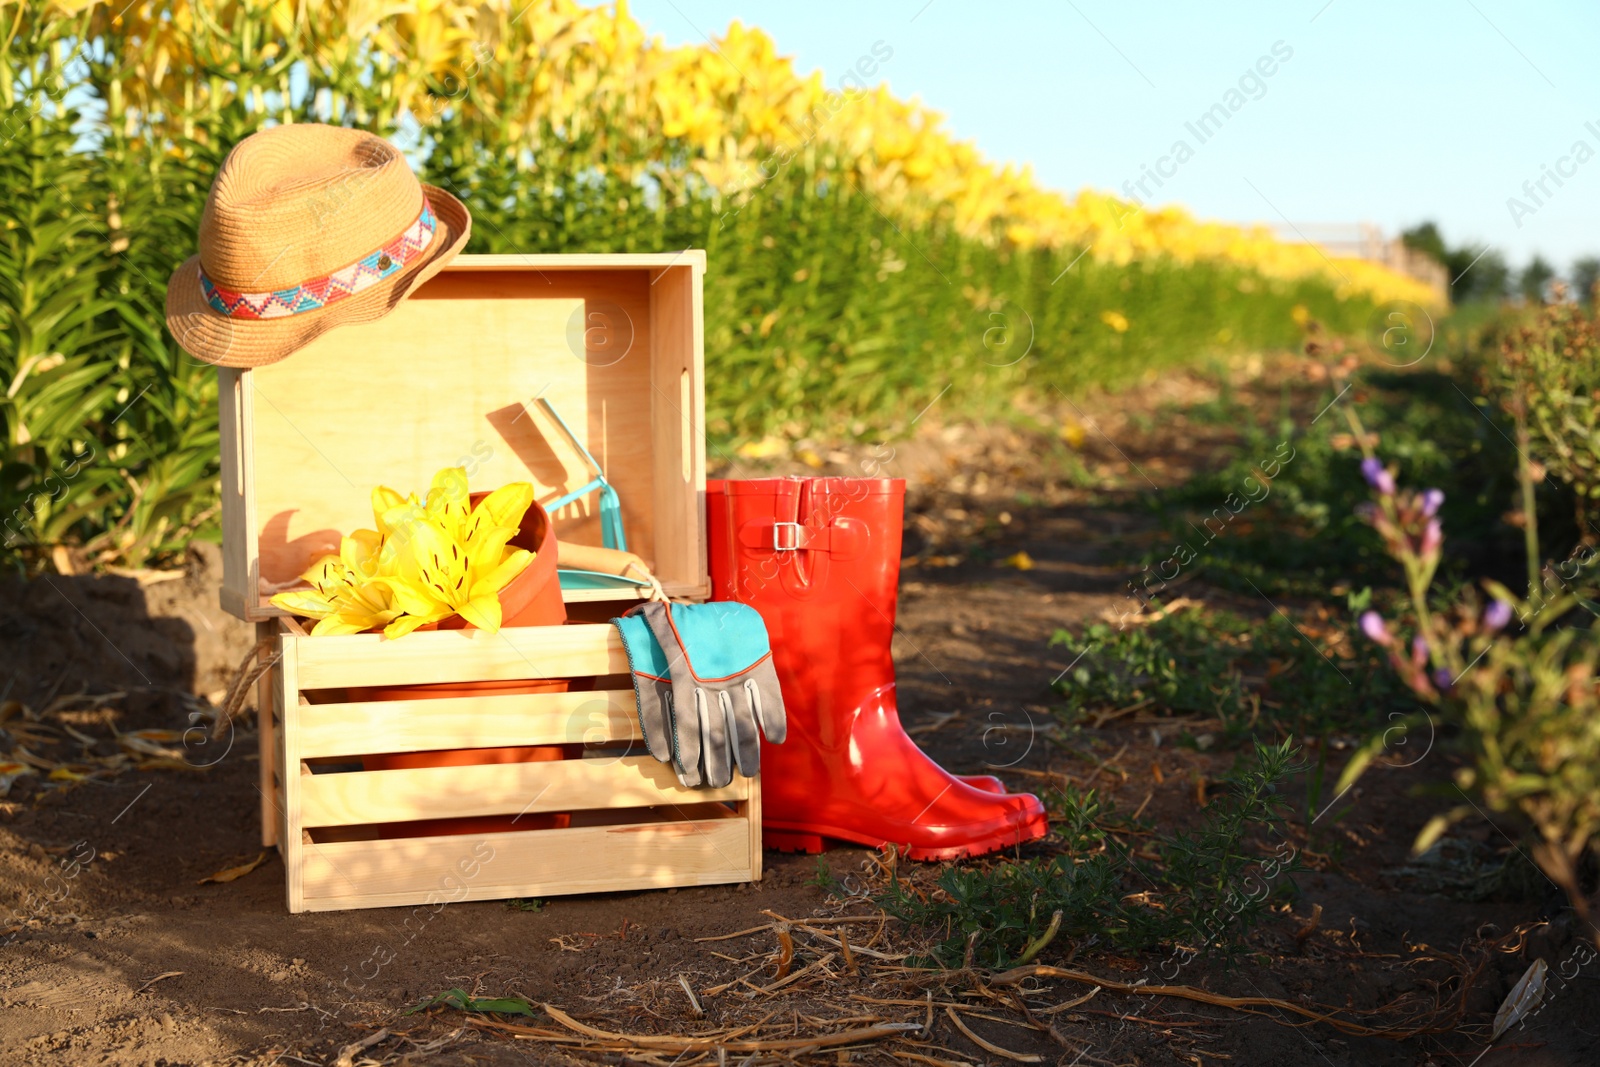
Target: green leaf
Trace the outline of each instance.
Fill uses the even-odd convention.
[[[1412,846],[1412,855],[1419,855],[1433,846],[1452,825],[1471,814],[1474,810],[1471,806],[1461,805],[1431,817],[1419,833]]]
[[[527,999],[520,997],[502,997],[498,998],[472,997],[462,988],[452,988],[423,1001],[407,1010],[404,1014],[412,1014],[438,1007],[449,1008],[469,1013],[514,1015],[530,1017],[537,1017],[541,1014]]]

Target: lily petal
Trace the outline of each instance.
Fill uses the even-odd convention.
[[[486,595],[496,595],[525,570],[535,557],[534,553],[520,549],[514,549],[495,568],[476,580],[473,585],[471,592],[473,598]]]
[[[392,510],[405,504],[407,500],[393,489],[383,486],[377,486],[371,494],[371,501],[375,522],[380,533],[387,535],[390,531],[385,522],[384,516]]]
[[[332,614],[337,610],[333,603],[323,594],[308,590],[293,590],[274,595],[270,600],[271,604],[298,616],[320,619]]]
[[[486,515],[495,526],[518,528],[534,499],[534,488],[529,482],[514,482],[503,486],[490,493],[475,506],[474,512]]]
[[[382,537],[377,531],[361,529],[341,539],[340,561],[352,574],[363,579],[372,579],[379,575]]]
[[[470,624],[489,633],[496,633],[500,628],[502,620],[502,610],[497,596],[490,593],[481,596],[477,596],[459,606],[458,613]]]
[[[408,615],[423,617],[431,616],[441,611],[448,611],[448,605],[439,600],[428,587],[402,578],[392,578],[385,581],[391,590],[395,606]]]
[[[340,582],[344,569],[339,555],[329,554],[321,557],[314,562],[299,577],[321,590],[331,583],[336,584]]]
[[[474,575],[486,574],[498,567],[506,555],[508,542],[519,532],[513,527],[494,527],[490,526],[467,542],[467,555],[468,563]]]
[[[421,626],[433,621],[439,621],[428,617],[403,614],[396,618],[385,627],[384,634],[387,639],[396,639],[412,632]]]
[[[429,516],[437,522],[446,533],[453,537],[459,534],[468,514],[470,497],[467,474],[463,467],[442,468],[434,477],[426,499],[426,509]]]
[[[369,627],[359,622],[351,622],[341,615],[334,614],[320,620],[312,630],[312,636],[341,635],[360,633]]]

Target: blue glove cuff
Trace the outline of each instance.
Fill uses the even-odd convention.
[[[632,672],[668,681],[670,675],[668,660],[642,615],[630,615],[612,619],[620,634],[627,654]]]
[[[713,602],[701,604],[673,604],[669,606],[668,618],[693,675],[700,681],[717,681],[731,678],[745,672],[770,654],[770,644],[764,621],[754,608],[737,602]]]

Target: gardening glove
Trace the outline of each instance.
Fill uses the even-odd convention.
[[[761,735],[778,744],[786,738],[786,715],[764,622],[754,608],[730,601],[701,604],[645,604],[638,611],[648,623],[668,662],[673,699],[676,769],[683,784],[722,787],[731,782],[735,766],[746,778],[758,775]]]
[[[626,644],[638,641],[635,620],[642,619],[654,638],[659,659],[645,652],[636,661],[630,653],[643,730],[652,754],[665,761],[667,748],[680,782],[688,786],[722,787],[731,782],[734,768],[749,778],[759,772],[760,736],[779,744],[786,737],[786,718],[764,624],[754,609],[737,603],[723,602],[697,605],[645,604],[616,621]],[[652,732],[664,718],[671,728],[670,740]],[[669,680],[670,698],[661,699],[662,662]]]

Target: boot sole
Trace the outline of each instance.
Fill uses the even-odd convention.
[[[981,857],[1013,846],[1042,838],[1048,833],[1048,824],[1042,819],[1011,831],[982,840],[953,846],[933,847],[906,846],[902,854],[914,861],[939,861]],[[885,849],[892,843],[883,839],[842,832],[829,828],[826,832],[772,828],[763,830],[763,847],[778,851],[819,854],[839,844],[863,845],[878,849]]]

